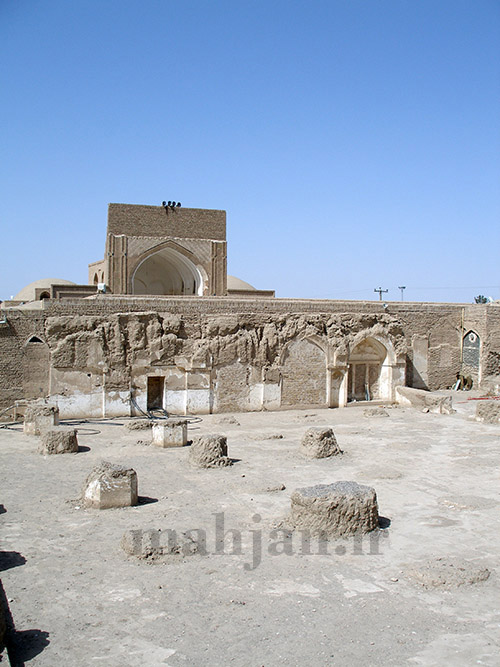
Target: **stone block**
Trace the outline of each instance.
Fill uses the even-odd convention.
[[[41,433],[39,446],[38,450],[40,454],[47,455],[70,453],[74,453],[78,452],[78,446],[77,433],[76,429],[61,426],[57,426],[46,430]]]
[[[86,506],[102,509],[131,506],[136,505],[138,500],[138,495],[137,474],[133,469],[109,463],[110,462],[104,462],[92,470],[85,483],[83,494],[83,501]]]
[[[336,537],[368,532],[378,528],[378,509],[376,493],[373,488],[361,485],[351,481],[341,481],[327,485],[323,484],[310,487],[300,488],[293,492],[291,499],[291,509],[290,522],[295,529],[308,531],[311,536]]]
[[[476,408],[476,413],[475,417],[477,421],[492,424],[498,424],[500,421],[500,401],[492,399],[494,400],[489,400],[477,401]]]
[[[327,427],[312,427],[306,431],[302,439],[300,447],[300,452],[304,455],[310,458],[324,458],[334,456],[342,453],[338,445],[332,429]]]
[[[201,468],[223,467],[232,465],[232,461],[227,456],[227,441],[226,436],[220,435],[206,435],[196,437],[192,442],[189,453],[189,461],[193,466]]]
[[[59,425],[59,410],[57,406],[34,404],[27,406],[25,413],[23,430],[26,435],[39,435],[45,430],[53,427]]]
[[[153,424],[152,431],[152,444],[156,446],[164,448],[175,447],[182,447],[187,445],[187,428],[188,424],[187,420],[174,420],[168,419]]]
[[[425,412],[429,412],[441,414],[452,414],[455,412],[452,406],[452,400],[451,396],[445,396],[427,391],[408,387],[398,386],[396,389],[396,399],[398,404],[405,406],[413,407]]]

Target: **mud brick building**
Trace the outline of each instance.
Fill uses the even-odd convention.
[[[342,407],[352,400],[393,400],[398,384],[433,390],[452,386],[459,371],[473,378],[474,386],[495,391],[500,383],[500,304],[466,304],[280,299],[270,290],[258,290],[227,273],[226,212],[165,206],[110,205],[104,259],[89,265],[89,285],[79,285],[55,279],[38,281],[24,288],[12,301],[3,303],[0,315],[0,410],[20,400],[46,397],[59,407],[61,417],[124,416],[161,408],[174,415],[316,406]]]

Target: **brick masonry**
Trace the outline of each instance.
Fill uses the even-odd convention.
[[[0,325],[1,379],[0,400],[2,409],[12,405],[15,400],[54,396],[63,416],[140,414],[135,406],[146,409],[148,376],[159,376],[165,384],[165,406],[178,413],[266,409],[299,405],[344,405],[349,398],[345,380],[351,352],[362,340],[373,337],[387,349],[387,358],[372,385],[382,399],[393,400],[395,386],[401,384],[434,390],[452,386],[461,367],[461,334],[473,330],[480,339],[479,365],[474,384],[488,389],[500,383],[500,308],[495,304],[484,305],[388,303],[386,308],[376,302],[210,297],[151,297],[100,295],[87,299],[47,300],[36,310],[5,310],[7,322]],[[418,370],[412,363],[418,341]]]

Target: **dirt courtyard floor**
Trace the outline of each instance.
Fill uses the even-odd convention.
[[[38,438],[24,435],[21,428],[0,429],[0,519],[2,584],[15,628],[11,664],[124,667],[176,666],[379,665],[500,665],[500,508],[499,481],[500,426],[473,422],[476,404],[466,392],[453,394],[454,415],[442,415],[386,405],[386,416],[378,416],[373,405],[355,404],[343,409],[208,415],[190,423],[187,437],[215,433],[226,434],[233,467],[194,470],[188,463],[188,447],[162,450],[151,445],[151,430],[128,430],[125,419],[79,422],[77,427],[80,453],[49,456],[37,454]],[[290,496],[296,488],[345,480],[376,488],[382,529],[361,538],[305,543],[298,532],[288,536],[281,523],[290,511]],[[84,481],[91,469],[103,460],[132,467],[138,474],[140,503],[137,507],[101,510],[83,508],[79,499]],[[191,531],[199,553],[148,559],[126,554],[120,543],[126,530]],[[331,426],[344,455],[309,461],[297,451],[305,430],[312,426]]]

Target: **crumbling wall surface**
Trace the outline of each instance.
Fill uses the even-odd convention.
[[[282,365],[282,391],[281,404],[285,406],[315,405],[324,406],[326,402],[326,365],[325,352],[318,346],[307,340],[293,340],[287,348],[285,358]]]
[[[500,317],[492,318],[490,328],[485,328],[484,317],[499,310],[495,305],[464,308],[448,304],[390,304],[386,310],[374,302],[350,302],[248,299],[177,297],[162,298],[98,296],[91,299],[50,301],[37,311],[8,312],[8,323],[0,328],[3,403],[26,396],[22,368],[27,356],[22,344],[35,332],[49,349],[50,395],[56,398],[63,417],[88,415],[107,416],[132,414],[131,395],[144,407],[147,379],[151,374],[164,377],[166,404],[193,412],[273,408],[301,403],[286,393],[286,362],[291,350],[304,348],[315,353],[303,358],[301,373],[321,375],[315,403],[326,404],[329,373],[345,374],[350,352],[360,340],[370,336],[385,343],[398,363],[407,353],[411,367],[412,337],[422,341],[429,337],[428,373],[430,387],[448,386],[456,375],[457,356],[460,352],[460,327],[463,318],[467,330],[475,330],[482,338],[481,359],[489,376],[499,373]]]
[[[261,313],[244,313],[192,316],[160,312],[116,313],[107,316],[48,316],[45,325],[45,337],[51,350],[52,368],[52,394],[58,396],[63,416],[81,416],[101,410],[102,396],[107,397],[107,415],[126,414],[130,411],[130,390],[135,387],[144,394],[147,374],[167,376],[168,401],[173,407],[192,402],[194,412],[202,411],[211,400],[214,412],[261,409],[266,402],[280,406],[280,382],[284,388],[283,405],[326,404],[327,358],[325,351],[339,349],[346,355],[362,333],[386,338],[398,353],[402,353],[406,344],[403,330],[396,318],[382,314],[306,314],[268,315]]]
[[[236,360],[229,364],[218,368],[215,375],[215,403],[214,408],[216,412],[246,411],[250,409],[250,397],[251,381],[250,377],[252,370],[250,366]]]
[[[428,390],[437,390],[451,387],[456,381],[456,376],[460,369],[460,339],[462,334],[461,313],[457,313],[451,316],[438,319],[433,325],[429,333],[429,351]]]
[[[481,349],[481,385],[485,390],[495,394],[500,394],[500,308],[492,303],[481,307],[487,309],[488,314],[486,330],[482,340]]]
[[[48,378],[49,371],[48,354],[46,358],[47,365],[34,368],[33,363],[28,363],[27,346],[29,340],[35,338],[41,341],[40,343],[32,343],[31,346],[44,346],[44,318],[40,311],[28,314],[22,313],[16,316],[4,316],[6,311],[1,311],[0,318],[6,320],[0,324],[0,411],[13,406],[16,400],[46,397],[45,386],[35,381],[43,377]]]
[[[494,304],[483,305],[475,304],[419,304],[418,309],[412,304],[409,312],[402,314],[406,333],[411,332],[419,348],[423,350],[423,340],[427,338],[428,348],[426,370],[426,377],[422,378],[414,364],[414,354],[413,345],[408,348],[408,362],[407,384],[413,387],[434,390],[449,388],[454,385],[460,372],[473,377],[475,388],[484,380],[485,360],[489,349],[499,349],[497,340],[493,347],[486,339],[490,322],[494,331],[500,333],[499,307]],[[468,331],[474,331],[481,339],[482,370],[469,368],[463,358],[461,341]]]

